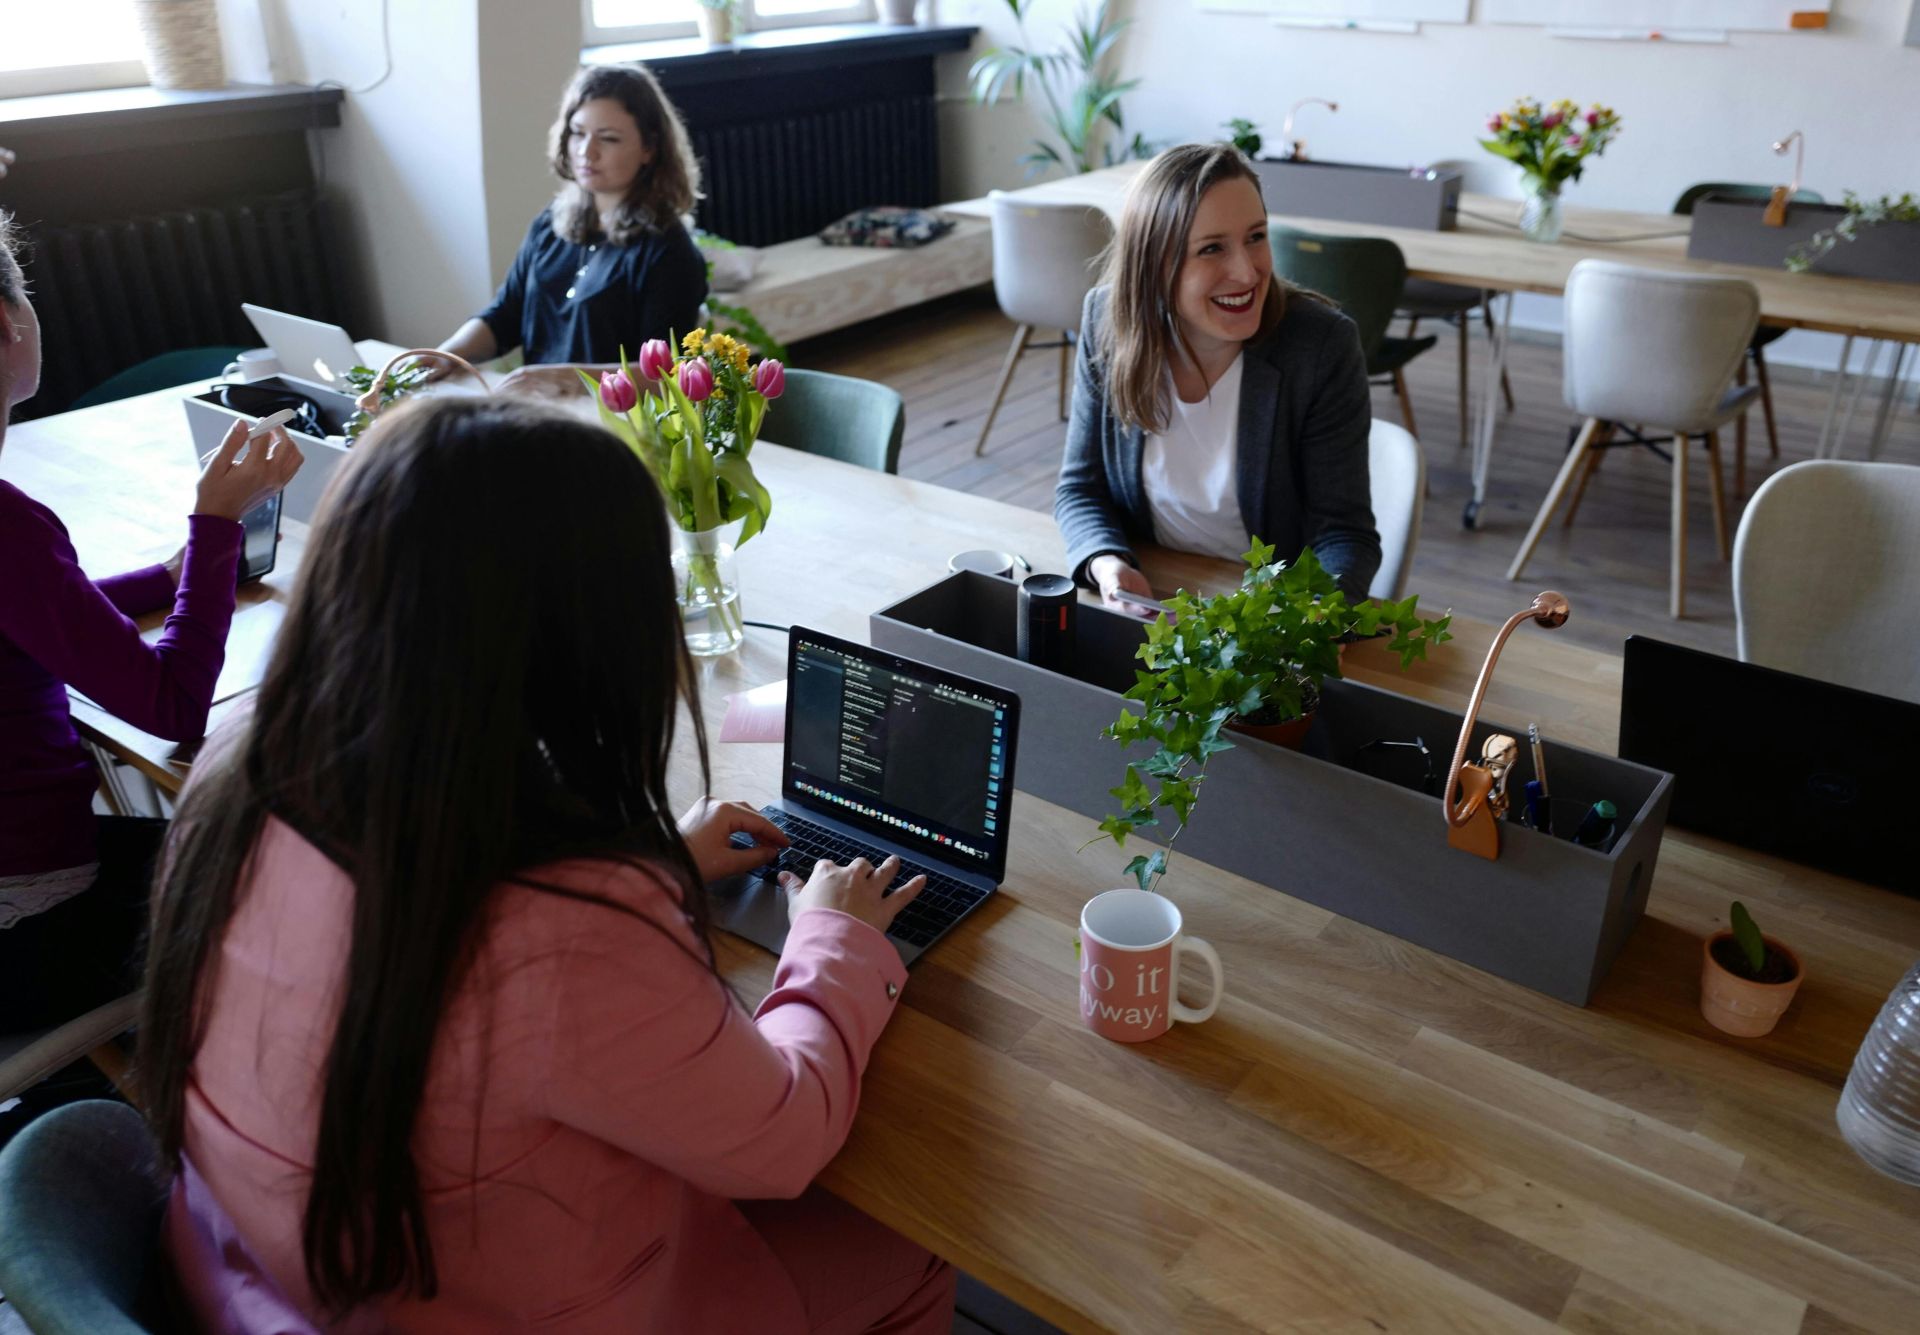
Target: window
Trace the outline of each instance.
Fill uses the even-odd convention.
[[[585,22],[584,41],[591,45],[694,36],[697,32],[697,0],[583,0]],[[738,0],[737,15],[738,26],[744,31],[811,24],[873,21],[876,17],[873,0]]]
[[[65,0],[61,3],[9,6],[4,41],[0,41],[0,97],[22,96],[147,83],[132,0]]]

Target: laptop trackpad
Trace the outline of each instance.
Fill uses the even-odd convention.
[[[789,927],[786,891],[773,879],[748,875],[724,878],[709,885],[707,891],[712,925],[766,948],[777,955],[783,950]]]

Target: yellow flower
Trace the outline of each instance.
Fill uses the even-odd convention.
[[[690,354],[696,354],[700,352],[707,336],[703,329],[694,329],[682,338],[683,350]]]
[[[732,355],[732,363],[736,371],[743,373],[747,372],[749,359],[749,351],[746,346],[736,343]]]

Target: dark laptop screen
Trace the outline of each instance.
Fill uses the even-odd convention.
[[[790,635],[785,797],[955,866],[1003,879],[1018,718],[1018,697],[1000,688],[883,652],[796,627]]]

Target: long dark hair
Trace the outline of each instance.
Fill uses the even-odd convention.
[[[584,244],[601,236],[601,223],[591,194],[574,179],[568,146],[569,121],[585,102],[600,99],[619,101],[633,118],[644,144],[654,152],[651,161],[641,169],[607,229],[606,240],[615,245],[631,244],[647,232],[670,231],[700,198],[700,170],[683,123],[651,72],[638,62],[628,65],[584,67],[570,80],[549,136],[550,167],[562,184],[551,207],[552,230],[564,240]]]
[[[501,400],[444,398],[408,403],[383,417],[344,465],[323,502],[251,721],[201,761],[179,808],[157,892],[140,1027],[140,1084],[163,1153],[178,1162],[189,1072],[205,1028],[220,942],[244,892],[253,847],[269,814],[283,819],[350,874],[356,894],[340,1014],[327,1057],[303,1239],[306,1275],[317,1301],[337,1312],[396,1290],[431,1299],[438,1285],[412,1141],[439,1023],[475,951],[490,894],[507,879],[575,898],[594,898],[528,878],[528,872],[571,856],[600,856],[663,869],[711,969],[704,895],[668,807],[665,778],[679,703],[689,705],[705,788],[707,748],[675,603],[664,502],[641,462],[608,432],[554,409]]]

